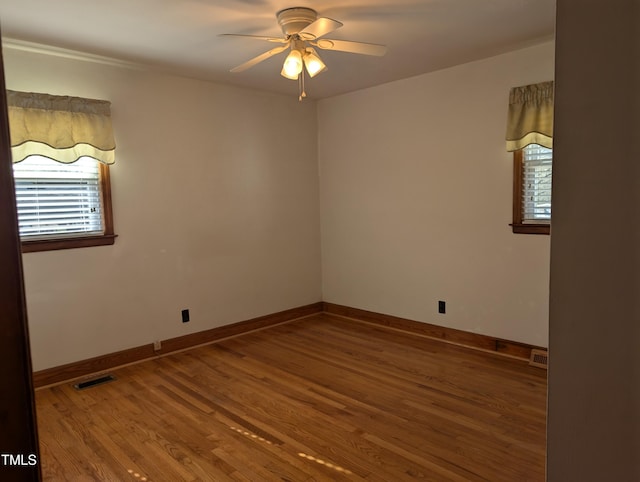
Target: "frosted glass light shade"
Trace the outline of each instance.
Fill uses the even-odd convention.
[[[303,62],[301,53],[297,50],[292,50],[287,57],[284,62],[282,72],[281,70],[281,75],[289,79],[296,81],[303,68]]]
[[[313,77],[326,69],[326,66],[316,53],[315,50],[310,48],[306,52],[303,58],[305,66],[310,77],[314,78]]]

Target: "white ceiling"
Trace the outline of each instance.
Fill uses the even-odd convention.
[[[187,76],[297,96],[297,83],[278,75],[286,53],[280,54],[244,72],[230,73],[231,68],[273,47],[272,43],[250,39],[219,37],[222,32],[282,37],[282,32],[275,18],[276,12],[287,7],[302,6],[314,8],[319,15],[339,20],[344,26],[326,37],[337,39],[386,44],[389,50],[384,57],[372,57],[339,52],[319,51],[329,70],[306,82],[309,98],[323,98],[428,72],[520,48],[553,38],[555,19],[555,0],[352,0],[348,2],[336,0],[54,0],[3,0],[0,4],[0,24],[4,38],[32,42],[140,63]]]

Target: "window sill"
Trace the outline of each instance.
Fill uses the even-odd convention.
[[[512,227],[513,233],[524,234],[535,234],[550,235],[550,224],[520,224],[514,223],[509,225]]]
[[[107,235],[80,237],[38,240],[22,241],[21,244],[23,253],[46,251],[80,248],[98,246],[113,245],[117,236],[113,234],[105,234]]]

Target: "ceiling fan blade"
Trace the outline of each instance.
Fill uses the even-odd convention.
[[[340,40],[321,39],[316,42],[311,43],[321,49],[348,52],[352,53],[376,56],[384,56],[388,48],[386,46],[378,44]]]
[[[231,68],[231,72],[241,72],[248,69],[253,66],[273,56],[286,50],[289,46],[288,44],[281,46],[279,46],[253,58],[246,62],[232,69]]]
[[[325,17],[321,17],[316,20],[303,29],[302,31],[298,33],[301,39],[306,40],[315,40],[343,26],[341,22]]]
[[[219,34],[219,36],[238,37],[245,38],[249,38],[259,40],[263,40],[271,42],[280,43],[284,43],[288,41],[284,38],[271,37],[263,36],[248,35],[238,34]]]

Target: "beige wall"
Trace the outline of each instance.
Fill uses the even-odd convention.
[[[316,122],[316,108],[313,102],[298,103],[296,98],[255,92],[144,71],[4,48],[7,88],[111,100],[118,160],[111,170],[115,227],[118,238],[114,246],[25,254],[24,263],[34,370],[39,370],[176,336],[199,331],[321,300]],[[180,311],[189,308],[192,321],[182,325]]]
[[[143,70],[4,48],[8,88],[111,100],[117,145],[117,164],[112,168],[115,226],[118,237],[115,246],[28,254],[24,258],[34,369],[39,370],[322,300],[539,345],[547,346],[549,237],[516,235],[510,232],[512,159],[503,146],[508,88],[553,78],[553,43],[547,44],[315,103],[198,81]],[[179,310],[189,307],[193,321],[182,325]],[[448,314],[437,315],[437,300],[447,300]]]
[[[549,236],[513,235],[509,225],[512,214],[512,156],[505,151],[504,138],[509,88],[554,78],[554,46],[552,42],[503,55],[325,100],[318,102],[323,286],[323,299],[327,301],[547,347],[548,319]],[[447,315],[437,314],[437,300],[447,301]]]
[[[640,4],[635,0],[612,0],[608,2],[557,0],[557,46],[553,204],[554,214],[551,256],[549,400],[548,407],[548,481],[553,482],[640,481],[640,223],[640,90]]]

